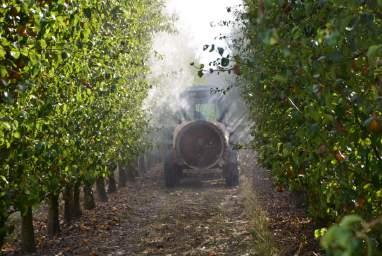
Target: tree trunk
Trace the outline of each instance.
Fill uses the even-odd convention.
[[[118,180],[119,182],[118,183],[120,188],[125,187],[126,185],[127,179],[126,175],[126,171],[125,171],[124,167],[121,166],[121,164],[117,164],[119,165],[117,166],[119,179]]]
[[[138,163],[139,168],[139,172],[141,173],[145,173],[146,169],[145,168],[144,155],[142,154],[139,158],[139,165]]]
[[[265,13],[265,9],[264,0],[259,0],[259,5],[258,14],[259,18],[262,18],[263,17]]]
[[[147,167],[146,165],[147,169],[147,170],[151,169],[151,164],[152,160],[151,153],[147,153],[146,158]]]
[[[72,219],[72,214],[71,210],[73,202],[73,192],[72,187],[68,185],[64,189],[63,195],[64,203],[64,219],[65,223],[70,224],[70,223]]]
[[[21,247],[23,252],[28,253],[32,253],[36,251],[34,234],[33,221],[33,217],[32,208],[30,207],[25,211],[27,212],[22,213],[21,220]]]
[[[59,217],[59,207],[58,198],[59,196],[55,194],[50,194],[48,200],[49,200],[48,205],[48,237],[51,238],[52,238],[60,232]]]
[[[96,205],[95,204],[94,196],[93,194],[92,185],[90,184],[85,183],[83,188],[84,196],[84,208],[88,210],[94,209]]]
[[[137,175],[137,172],[134,165],[132,164],[130,165],[129,165],[127,170],[126,171],[126,176],[128,181],[133,182],[134,182]]]
[[[98,199],[102,202],[107,202],[108,200],[107,194],[105,188],[105,184],[104,179],[103,177],[99,177],[96,182],[96,187],[97,195]]]
[[[71,211],[73,219],[74,218],[78,218],[82,215],[80,203],[80,182],[76,182],[73,189],[73,198],[72,211]]]
[[[109,193],[113,193],[117,192],[117,188],[116,183],[114,172],[114,168],[110,168],[110,173],[108,183],[108,191]]]
[[[6,222],[7,218],[5,212],[3,216],[3,213],[0,213],[0,247],[1,249],[4,242],[7,232],[6,226]]]

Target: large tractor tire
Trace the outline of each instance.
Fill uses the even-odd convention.
[[[165,186],[170,188],[176,186],[179,182],[179,177],[178,168],[176,164],[175,165],[175,160],[172,153],[171,153],[165,158],[164,167],[164,174]]]
[[[238,160],[238,156],[236,151],[230,150],[228,160],[224,167],[223,172],[224,172],[225,180],[226,185],[230,187],[238,186],[239,184],[239,173]]]

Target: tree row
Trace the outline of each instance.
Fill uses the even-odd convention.
[[[100,190],[103,186],[105,176],[109,178],[118,165],[121,170],[133,166],[146,143],[144,137],[147,123],[141,106],[149,88],[146,78],[148,71],[147,60],[150,53],[152,36],[154,32],[165,28],[161,2],[154,0],[121,1],[117,0],[28,0],[24,1],[10,0],[0,6],[0,193],[0,247],[7,233],[6,219],[14,212],[19,211],[22,217],[22,246],[24,251],[35,251],[33,231],[33,209],[44,200],[49,204],[48,232],[51,237],[59,231],[58,212],[58,199],[62,192],[67,206],[71,205],[75,215],[79,214],[79,192],[82,185],[87,208],[93,207],[92,188],[95,182]]]

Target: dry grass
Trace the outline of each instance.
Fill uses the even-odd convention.
[[[255,242],[254,244],[254,248],[258,255],[265,255],[274,256],[279,255],[279,251],[276,246],[276,244],[273,239],[274,239],[270,230],[269,229],[269,220],[266,215],[266,214],[257,201],[256,196],[253,189],[250,181],[247,177],[243,177],[242,180],[240,191],[242,195],[245,200],[244,203],[249,220],[252,228],[252,232],[251,232]]]
[[[279,249],[278,249],[273,236],[269,228],[269,219],[266,215],[266,212],[262,209],[261,204],[257,198],[256,192],[253,186],[253,166],[251,162],[252,160],[253,154],[249,154],[245,152],[240,156],[242,156],[240,169],[241,170],[240,187],[240,193],[244,199],[245,210],[251,225],[252,229],[252,235],[254,239],[254,249],[257,253],[257,255],[266,256],[275,256],[279,255]]]
[[[241,183],[241,192],[245,202],[245,207],[253,229],[253,236],[255,240],[255,246],[259,255],[270,256],[276,255],[283,256],[305,256],[320,255],[320,250],[319,245],[313,234],[317,226],[307,214],[305,205],[301,203],[303,199],[300,195],[287,191],[280,192],[275,189],[269,172],[261,167],[256,160],[256,155],[253,151],[247,150],[240,151]]]

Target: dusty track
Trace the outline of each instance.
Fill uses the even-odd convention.
[[[204,255],[208,256],[221,255],[255,255],[252,249],[253,244],[251,231],[242,202],[242,196],[238,188],[227,188],[218,171],[210,171],[206,173],[189,175],[176,189],[167,189],[163,187],[161,167],[157,167],[150,171],[126,188],[111,196],[109,203],[100,204],[95,211],[85,212],[82,218],[73,225],[65,227],[60,236],[56,239],[49,241],[40,236],[40,248],[37,255],[191,255]]]

